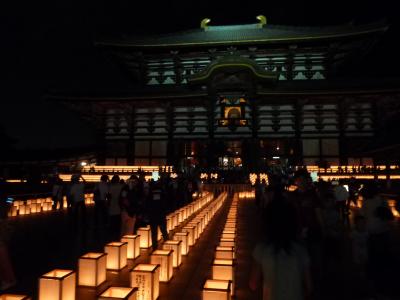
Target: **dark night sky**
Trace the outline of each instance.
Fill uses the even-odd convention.
[[[140,34],[170,32],[178,30],[197,28],[201,19],[209,16],[214,24],[256,23],[255,16],[261,14],[266,15],[270,24],[317,26],[339,24],[351,21],[362,23],[379,20],[386,17],[391,27],[378,46],[368,57],[361,73],[365,76],[380,77],[384,74],[388,77],[399,77],[399,61],[397,56],[400,50],[396,40],[400,33],[396,1],[383,0],[379,1],[265,1],[215,1],[206,0],[199,2],[189,1],[145,1],[139,6],[138,1],[104,0],[94,1],[43,0],[39,1],[7,1],[0,10],[2,23],[0,30],[3,48],[2,77],[3,83],[0,122],[8,134],[17,140],[16,146],[21,149],[72,147],[90,145],[94,141],[90,138],[92,130],[75,115],[54,104],[42,101],[42,95],[49,89],[54,88],[95,90],[97,86],[124,87],[127,80],[119,76],[116,68],[97,54],[91,43],[96,35],[117,32]]]

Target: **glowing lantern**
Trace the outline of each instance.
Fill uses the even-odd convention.
[[[234,270],[235,264],[233,260],[217,259],[215,259],[212,266],[212,279],[224,280],[228,280],[232,282],[231,291],[231,295],[235,294],[234,293]]]
[[[235,257],[234,247],[227,247],[217,246],[216,248],[215,255],[215,259],[234,259]]]
[[[177,232],[173,237],[174,240],[178,240],[182,241],[181,248],[181,254],[183,255],[187,255],[189,252],[189,232]]]
[[[172,250],[173,252],[173,267],[178,267],[181,263],[182,259],[181,254],[182,241],[174,240],[168,240],[163,243],[163,249],[166,250]]]
[[[114,270],[120,270],[126,266],[127,264],[127,245],[129,245],[125,242],[112,242],[105,245],[105,253],[107,253],[107,269]]]
[[[43,211],[48,211],[52,210],[52,203],[46,202],[42,204]]]
[[[172,228],[176,228],[174,227],[178,226],[178,217],[176,213],[172,213]]]
[[[25,204],[24,205],[20,205],[19,208],[19,215],[29,215],[30,213],[30,206]]]
[[[235,230],[223,230],[221,238],[235,238],[236,235]]]
[[[100,295],[98,299],[101,300],[136,300],[137,288],[117,287],[110,287]]]
[[[189,233],[188,244],[189,246],[193,246],[194,245],[195,237],[195,227],[193,226],[185,226],[185,228],[184,226],[182,230],[183,232],[187,232]]]
[[[140,235],[125,235],[121,238],[121,242],[125,242],[128,244],[127,249],[127,258],[130,259],[134,259],[140,256]]]
[[[4,295],[0,295],[0,300],[28,300],[32,299],[30,297],[25,295],[9,294],[2,294]]]
[[[146,249],[152,246],[150,225],[146,227],[144,227],[138,228],[137,233],[139,236],[140,234],[140,248],[146,248]]]
[[[10,208],[9,215],[10,216],[17,216],[18,212],[18,208],[17,206],[13,206]]]
[[[205,283],[203,287],[202,294],[202,300],[230,300],[231,298],[231,282],[228,280],[220,280],[210,279],[205,282]]]
[[[159,278],[160,282],[167,282],[172,278],[173,272],[173,250],[157,250],[153,251],[150,257],[150,263],[156,265],[160,265]]]
[[[37,213],[41,211],[41,204],[39,203],[32,203],[30,204],[31,212],[32,213]]]
[[[224,247],[234,247],[235,245],[235,239],[233,238],[221,238],[220,241],[219,246]]]
[[[227,222],[224,228],[224,230],[236,230],[236,224],[229,222],[228,224]]]
[[[87,253],[79,258],[78,267],[78,285],[85,286],[96,287],[103,283],[106,279],[106,274],[107,254],[103,253]]]
[[[159,266],[150,264],[140,264],[132,269],[131,273],[131,287],[138,287],[137,296],[137,300],[156,300],[159,295]]]
[[[56,269],[43,275],[39,279],[39,300],[75,300],[76,276],[74,271],[70,270]]]
[[[172,224],[172,217],[173,216],[169,215],[166,217],[167,225],[167,230],[168,232],[173,229]]]

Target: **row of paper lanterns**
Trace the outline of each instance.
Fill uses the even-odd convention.
[[[255,191],[253,190],[251,191],[239,192],[238,194],[238,198],[241,199],[251,199],[255,198]]]
[[[23,200],[15,200],[10,208],[8,215],[10,217],[15,217],[19,215],[26,215],[49,211],[53,210],[53,201],[51,197],[42,198]],[[90,205],[94,204],[93,197],[93,193],[85,194],[85,204]],[[67,208],[67,199],[65,195],[63,198],[63,208]]]
[[[218,244],[215,249],[215,254],[212,266],[212,279],[207,279],[203,286],[202,293],[202,300],[230,300],[235,293],[235,267],[236,253],[235,255],[236,244],[237,214],[239,194],[235,193],[233,199],[221,237]]]
[[[206,192],[203,197],[169,215],[173,220],[176,215],[177,222],[169,231],[180,225],[197,212],[200,212],[182,228],[180,232],[175,233],[174,239],[163,242],[163,250],[155,250],[151,255],[150,264],[138,264],[131,272],[131,288],[123,287],[111,287],[99,296],[99,299],[136,299],[150,300],[157,299],[159,291],[159,281],[166,282],[172,278],[173,267],[178,267],[182,260],[181,255],[187,255],[190,248],[198,238],[211,218],[220,207],[227,196],[226,193],[219,196],[216,200],[212,201],[213,195]],[[136,259],[140,254],[140,248],[148,248],[152,246],[150,226],[138,229],[137,235],[127,235],[122,237],[120,242],[110,242],[105,247],[105,253],[88,253],[80,257],[78,264],[78,285],[83,286],[96,287],[106,281],[106,270],[120,270],[127,265],[127,259]],[[39,300],[47,300],[55,297],[59,300],[75,300],[75,293],[76,273],[72,270],[56,269],[41,276],[39,280]],[[15,300],[30,299],[26,296],[5,294],[0,296],[2,300]],[[161,239],[160,231],[157,239]]]
[[[208,224],[211,219],[222,205],[223,201],[227,198],[227,193],[221,195],[207,205],[205,205],[193,219],[187,222],[180,230],[174,234],[173,240],[164,242],[163,246],[163,250],[154,250],[150,256],[150,264],[139,264],[131,270],[131,288],[137,288],[137,300],[154,300],[158,298],[159,294],[159,282],[166,282],[170,281],[173,275],[173,268],[178,266],[182,263],[181,256],[189,253],[190,247],[194,245]],[[201,202],[207,204],[202,198]]]

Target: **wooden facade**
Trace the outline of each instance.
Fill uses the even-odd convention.
[[[359,55],[359,50],[371,47],[388,27],[384,24],[378,23],[356,27],[352,26],[313,28],[276,27],[263,24],[253,24],[237,26],[211,26],[187,32],[153,38],[100,40],[95,43],[101,51],[113,58],[132,81],[134,88],[125,95],[101,97],[51,95],[52,99],[62,100],[93,121],[101,132],[104,151],[97,156],[99,163],[114,165],[170,165],[181,166],[191,164],[209,168],[239,166],[250,169],[257,168],[278,157],[294,165],[308,165],[371,164],[372,157],[363,156],[363,151],[382,130],[384,119],[390,107],[398,110],[400,91],[395,88],[382,87],[361,82],[342,80],[340,71],[342,66]]]

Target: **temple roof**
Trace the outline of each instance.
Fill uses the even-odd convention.
[[[387,22],[383,21],[361,25],[346,24],[338,26],[312,27],[287,26],[263,24],[230,25],[222,26],[205,26],[202,28],[174,33],[154,36],[124,36],[117,38],[103,39],[96,41],[96,45],[101,46],[132,47],[176,47],[229,44],[254,44],[277,43],[309,42],[314,41],[332,39],[342,39],[348,37],[360,36],[385,32],[388,28]]]

